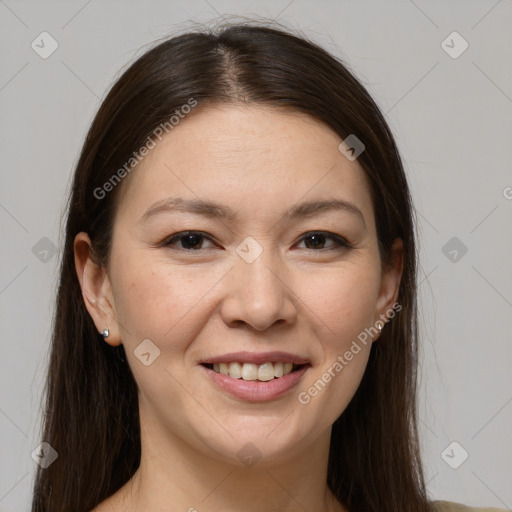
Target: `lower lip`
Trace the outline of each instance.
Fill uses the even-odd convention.
[[[249,381],[234,378],[214,371],[204,366],[199,365],[203,370],[207,372],[207,376],[218,386],[223,390],[240,399],[247,401],[252,401],[257,402],[274,400],[283,396],[298,384],[301,379],[311,366],[309,364],[303,366],[297,370],[279,378],[264,382],[259,380]]]

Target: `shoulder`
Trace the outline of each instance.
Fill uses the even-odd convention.
[[[462,504],[452,502],[444,501],[434,501],[432,504],[435,512],[506,512],[505,509],[493,508],[470,507]]]

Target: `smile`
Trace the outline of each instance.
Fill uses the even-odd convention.
[[[290,363],[270,362],[261,364],[232,362],[234,363],[199,364],[199,368],[206,372],[207,377],[221,390],[244,401],[263,401],[274,400],[283,396],[296,386],[311,367],[310,364],[297,365]]]
[[[242,379],[248,381],[252,381],[257,380],[265,382],[272,380],[275,378],[280,378],[298,369],[301,365],[295,365],[289,362],[275,362],[277,363],[268,362],[261,364],[232,362],[230,363],[218,363],[205,365],[217,373],[224,375],[228,375],[235,379]]]

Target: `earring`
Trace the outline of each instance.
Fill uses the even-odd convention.
[[[109,334],[110,334],[109,331],[108,327],[105,329],[100,333],[105,339],[108,338]]]

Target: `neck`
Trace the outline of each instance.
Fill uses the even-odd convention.
[[[327,466],[330,438],[330,428],[311,444],[285,460],[281,459],[270,462],[265,457],[249,466],[207,455],[166,431],[165,436],[153,427],[150,434],[149,429],[141,429],[141,464],[131,480],[114,496],[125,511],[138,511],[167,512],[171,511],[200,512],[219,510],[226,512],[262,512],[287,512],[307,510],[313,512],[346,512],[327,486]]]

